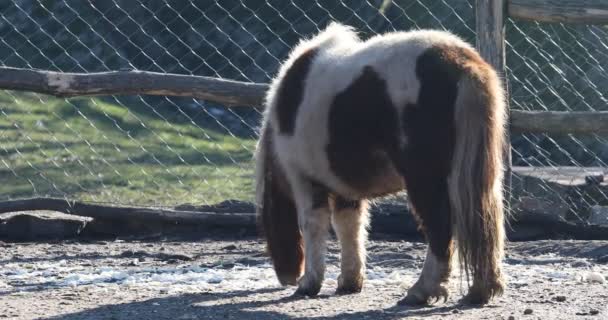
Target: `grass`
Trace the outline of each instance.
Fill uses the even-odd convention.
[[[172,206],[178,204],[212,204],[228,199],[251,200],[253,192],[252,169],[252,153],[255,143],[254,139],[233,136],[202,112],[197,115],[190,115],[166,104],[155,106],[133,98],[118,99],[80,98],[67,100],[32,94],[0,91],[0,193],[1,200],[39,196],[50,196],[91,201],[125,204]]]

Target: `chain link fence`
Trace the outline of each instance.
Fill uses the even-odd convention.
[[[608,111],[608,73],[605,68],[608,64],[608,30],[605,26],[585,25],[548,24],[534,22],[524,22],[509,20],[507,26],[507,72],[509,76],[511,109],[533,111]],[[532,206],[567,219],[581,222],[592,219],[594,223],[605,222],[601,215],[593,217],[594,212],[600,214],[603,206],[608,206],[608,188],[602,178],[608,173],[608,137],[595,134],[585,135],[564,134],[560,135],[534,134],[519,134],[511,137],[513,165],[527,167],[519,171],[523,174],[514,176],[514,191],[521,204],[534,199]]]
[[[96,72],[116,70],[138,70],[206,76],[254,82],[268,82],[288,52],[300,38],[312,35],[333,20],[352,25],[365,37],[388,31],[421,28],[438,28],[455,32],[470,42],[475,42],[475,0],[425,0],[291,1],[265,0],[180,1],[174,0],[132,1],[24,0],[1,2],[0,7],[0,65],[68,72]],[[40,197],[55,197],[104,203],[167,207],[183,204],[209,205],[230,199],[249,201],[253,200],[252,155],[261,114],[253,108],[231,108],[195,99],[167,97],[131,96],[61,99],[30,93],[0,90],[0,200]],[[608,30],[600,26],[547,25],[509,21],[507,28],[507,59],[512,108],[523,110],[607,110],[608,74],[603,66],[608,65]],[[569,135],[557,137],[540,134],[523,134],[512,136],[514,165],[529,167],[528,175],[542,178],[542,183],[529,190],[526,179],[516,176],[514,185],[523,185],[517,196],[535,198],[565,197],[562,192],[554,192],[564,181],[554,181],[563,171],[576,169],[576,174],[565,174],[574,184],[584,174],[595,175],[607,171],[608,151],[606,137]],[[571,196],[587,208],[607,203],[608,199],[600,182]]]

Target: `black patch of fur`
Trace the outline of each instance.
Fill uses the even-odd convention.
[[[451,169],[451,162],[455,140],[454,109],[458,91],[458,82],[462,72],[458,65],[444,54],[444,48],[438,47],[429,49],[417,58],[416,73],[421,85],[416,105],[410,105],[406,107],[402,117],[404,132],[408,139],[407,151],[403,153],[401,163],[401,171],[405,178],[409,198],[420,221],[421,228],[428,240],[432,250],[439,259],[448,259],[452,252],[451,246],[452,232],[452,218],[450,212],[449,197],[447,179]]]
[[[277,98],[276,105],[278,116],[279,124],[279,132],[282,134],[292,135],[294,131],[297,113],[304,94],[305,85],[305,81],[312,63],[317,51],[314,48],[305,52],[295,60],[286,73],[282,80],[277,92]]]
[[[348,199],[338,195],[334,195],[334,206],[336,211],[351,209],[358,210],[361,206],[361,200],[354,200]]]
[[[388,94],[385,82],[372,67],[366,66],[359,77],[348,87],[334,98],[329,115],[329,143],[326,149],[332,172],[343,181],[355,188],[365,190],[370,180],[386,171],[387,167],[391,162],[391,154],[396,153],[398,133],[399,135],[397,113]]]

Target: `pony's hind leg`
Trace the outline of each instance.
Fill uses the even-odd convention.
[[[304,178],[292,179],[292,185],[298,212],[298,219],[304,242],[305,262],[304,274],[298,281],[298,288],[295,293],[297,295],[316,296],[319,292],[324,278],[325,266],[326,243],[330,224],[329,193],[325,187],[321,185]]]
[[[332,224],[341,246],[341,273],[338,279],[338,287],[336,293],[341,294],[357,293],[361,291],[365,275],[365,264],[366,256],[365,243],[367,239],[367,228],[369,220],[367,204],[367,200],[351,200],[345,199],[339,196],[334,196],[331,202],[332,208]]]
[[[430,180],[411,181],[415,179],[405,180],[408,185],[408,195],[421,228],[428,242],[427,254],[420,277],[414,285],[409,289],[405,298],[399,304],[415,305],[433,303],[440,299],[447,300],[448,296],[447,283],[450,275],[453,250],[452,231],[447,185],[444,179]]]

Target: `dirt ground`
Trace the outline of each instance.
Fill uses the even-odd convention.
[[[236,240],[205,239],[194,241],[177,241],[157,239],[148,241],[66,241],[50,243],[0,243],[0,319],[290,319],[598,319],[608,319],[608,242],[578,241],[544,241],[513,243],[509,244],[505,267],[509,282],[506,294],[483,308],[458,304],[467,282],[456,272],[451,281],[451,298],[445,303],[416,308],[396,305],[415,280],[423,262],[425,245],[421,243],[382,239],[371,240],[369,244],[368,279],[361,294],[342,296],[335,296],[338,259],[336,242],[332,242],[328,258],[328,272],[321,294],[315,298],[291,298],[294,287],[284,288],[279,287],[263,250],[263,243],[253,238]]]

